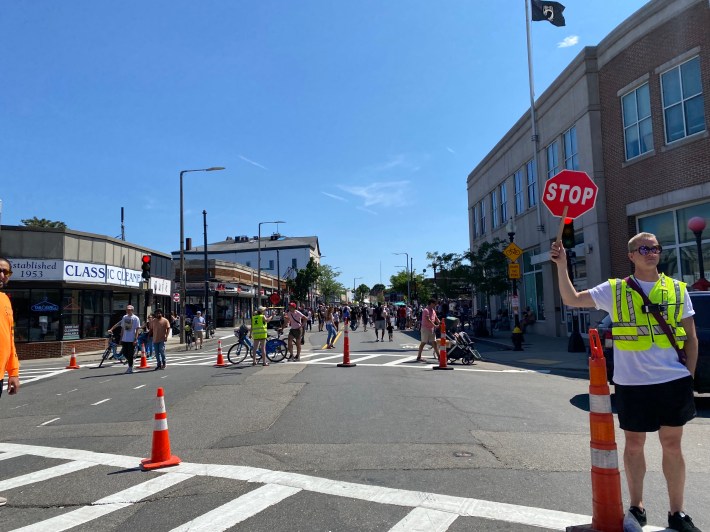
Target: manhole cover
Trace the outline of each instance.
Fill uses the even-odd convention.
[[[473,455],[472,453],[463,451],[458,451],[460,452],[455,452],[454,455],[456,457],[472,457]]]

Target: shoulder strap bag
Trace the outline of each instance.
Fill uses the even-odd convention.
[[[635,279],[631,277],[627,277],[625,280],[628,286],[637,292],[642,298],[644,303],[649,310],[649,313],[653,315],[661,328],[668,338],[671,344],[677,353],[679,362],[685,366],[687,362],[687,356],[684,350],[679,347],[669,325],[663,317],[657,305],[652,304],[648,297],[638,284]]]

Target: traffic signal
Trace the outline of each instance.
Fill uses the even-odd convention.
[[[149,280],[151,276],[150,272],[151,266],[151,255],[142,255],[142,279]]]
[[[564,226],[562,234],[562,239],[563,247],[567,249],[571,249],[575,247],[575,234],[573,220],[572,218],[565,218],[564,222]]]

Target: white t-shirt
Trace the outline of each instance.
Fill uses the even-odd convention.
[[[677,353],[673,347],[661,348],[652,342],[651,348],[644,351],[632,351],[620,350],[614,343],[614,382],[623,385],[644,385],[657,384],[679,379],[690,375],[689,370],[679,362]],[[589,290],[597,308],[612,313],[614,295],[608,281]],[[686,318],[695,315],[689,293],[685,289],[684,296],[684,311],[681,318]],[[656,283],[636,279],[642,290],[648,295]]]
[[[140,328],[140,322],[139,318],[135,315],[130,316],[127,314],[121,319],[121,327],[122,331],[121,342],[134,342],[136,339],[137,330]]]

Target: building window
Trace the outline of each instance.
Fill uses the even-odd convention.
[[[250,261],[246,261],[245,264],[247,267],[251,267],[251,263]]]
[[[653,149],[652,127],[649,88],[648,82],[640,87],[621,97],[625,145],[625,152],[626,160],[632,159]]]
[[[577,146],[576,126],[574,126],[564,133],[564,146],[565,168],[571,170],[578,170],[579,166]]]
[[[480,219],[479,204],[474,205],[473,214],[474,236],[475,237],[477,237],[481,235],[480,228]]]
[[[499,204],[498,206],[497,190],[494,189],[491,193],[490,197],[491,201],[492,224],[492,228],[496,228],[499,224],[498,211]]]
[[[671,143],[685,137],[705,130],[704,105],[702,94],[702,86],[699,57],[697,56],[662,74],[661,79],[665,126],[666,143]]]
[[[508,218],[507,203],[507,188],[505,183],[500,184],[500,223],[505,224]]]
[[[297,259],[295,258],[292,259],[291,267],[292,267],[294,271],[297,271]]]
[[[524,304],[521,300],[521,316],[528,306],[539,321],[545,320],[545,308],[543,296],[544,292],[544,287],[542,269],[541,264],[531,264],[531,257],[541,252],[538,247],[523,253],[523,282]]]
[[[546,150],[547,154],[547,179],[549,179],[558,173],[559,173],[559,163],[558,142],[556,141],[547,146]]]
[[[273,260],[269,260],[268,270],[274,270],[275,265],[274,263],[275,261]]]
[[[482,200],[479,205],[480,207],[480,219],[481,235],[485,235],[486,233],[486,215],[485,202]]]
[[[697,244],[694,233],[687,227],[688,220],[695,216],[705,217],[710,208],[710,201],[677,209],[652,214],[638,219],[637,223],[638,231],[650,232],[654,234],[663,248],[658,266],[659,271],[691,285],[700,278]],[[702,235],[701,246],[702,258],[705,272],[710,271],[710,232],[704,231]]]
[[[537,203],[537,192],[536,173],[533,159],[526,164],[527,178],[528,206],[531,207],[535,206]]]
[[[515,213],[518,214],[522,213],[524,209],[523,199],[522,192],[522,170],[517,170],[514,175],[514,189],[515,209]]]

